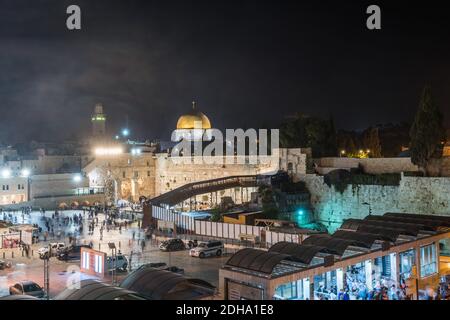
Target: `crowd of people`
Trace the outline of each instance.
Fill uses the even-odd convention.
[[[41,209],[38,223],[30,223],[36,221],[36,219],[31,219],[31,215],[32,209],[28,207],[17,210],[4,211],[0,209],[0,219],[13,225],[29,223],[34,227],[33,238],[33,244],[40,240],[46,241],[51,239],[54,240],[68,239],[70,243],[75,243],[77,239],[83,235],[84,230],[87,230],[87,234],[92,236],[96,230],[99,230],[100,240],[102,240],[104,231],[117,230],[122,234],[122,229],[127,229],[131,226],[131,222],[137,219],[136,213],[125,213],[117,208],[109,208],[105,209],[99,206],[95,206],[77,211],[66,211],[56,210],[46,214],[46,210]],[[4,236],[3,248],[25,248],[24,244],[20,242],[20,238],[8,237]],[[99,213],[104,213],[104,219],[99,221]],[[138,227],[140,227],[140,221],[138,221]]]
[[[392,279],[373,273],[373,280],[371,289],[367,286],[364,272],[357,268],[351,268],[345,275],[345,287],[339,290],[335,284],[328,287],[322,281],[315,291],[315,299],[320,300],[408,300],[412,299],[412,295],[407,295],[407,285],[405,279],[401,278],[397,286]],[[426,300],[445,300],[450,298],[450,290],[448,282],[444,283],[440,283],[436,289],[429,287],[425,290],[419,292],[419,298]]]

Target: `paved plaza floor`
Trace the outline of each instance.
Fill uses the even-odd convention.
[[[116,228],[107,232],[105,228],[101,241],[99,228],[104,219],[103,213],[98,215],[99,222],[93,233],[89,234],[87,225],[89,221],[85,213],[83,233],[78,237],[78,243],[85,244],[92,242],[95,249],[109,253],[108,242],[114,242],[121,252],[131,259],[131,267],[134,269],[145,263],[156,262],[164,262],[168,265],[183,268],[186,276],[198,278],[205,280],[218,287],[218,271],[228,258],[230,254],[225,254],[221,257],[214,257],[202,259],[190,257],[188,250],[173,252],[163,252],[158,249],[158,239],[146,240],[144,251],[142,251],[141,242],[144,238],[143,232],[139,230],[137,222],[132,223],[129,227],[120,231]],[[21,249],[0,249],[0,258],[7,261],[12,262],[12,268],[0,271],[0,296],[9,295],[8,288],[19,280],[32,280],[42,286],[44,285],[44,262],[37,256],[37,250],[50,242],[64,242],[68,244],[68,238],[63,236],[74,232],[76,226],[72,224],[65,224],[55,221],[54,233],[61,232],[61,236],[58,240],[57,237],[44,242],[42,236],[40,241],[32,246],[32,252],[29,258],[22,255]],[[50,296],[53,297],[65,289],[75,275],[71,270],[78,270],[79,261],[69,262],[63,262],[51,257],[50,264]],[[43,213],[34,211],[27,215],[22,216],[21,212],[13,214],[17,217],[16,223],[35,223],[44,228]],[[75,210],[60,211],[62,217],[72,216],[83,211]],[[129,273],[120,271],[117,278],[118,282]],[[85,274],[79,274],[80,279],[96,278]],[[47,211],[44,216],[51,218],[54,211]],[[102,281],[111,282],[111,278],[108,274]],[[0,212],[0,220],[3,218]],[[3,252],[6,258],[3,259]]]

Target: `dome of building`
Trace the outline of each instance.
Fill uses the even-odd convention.
[[[193,102],[193,109],[190,113],[180,116],[177,122],[176,130],[188,130],[195,129],[195,123],[197,122],[201,122],[202,126],[201,128],[196,128],[199,129],[211,129],[211,125],[210,121],[206,115],[201,112],[196,111],[195,108],[195,102]]]

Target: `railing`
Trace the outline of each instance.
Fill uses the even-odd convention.
[[[265,184],[269,184],[273,176],[271,175],[263,176],[265,175],[244,175],[240,176],[232,176],[197,182],[187,184],[168,192],[147,201],[155,205],[161,204],[170,205],[174,205],[188,199],[193,196],[236,187],[254,187]]]

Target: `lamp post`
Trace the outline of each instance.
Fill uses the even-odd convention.
[[[50,258],[52,255],[52,250],[51,245],[48,245],[48,249],[47,253],[39,257],[44,261],[44,290],[46,295],[46,299],[49,300],[50,296],[49,290],[50,284],[50,275],[49,271],[50,265]]]
[[[116,265],[116,248],[115,243],[111,242],[108,243],[109,248],[111,251],[111,258],[113,262],[112,273],[112,285],[116,284],[115,283]]]
[[[361,203],[364,205],[368,205],[369,209],[369,215],[373,214],[372,213],[372,211],[370,203],[366,202]]]

